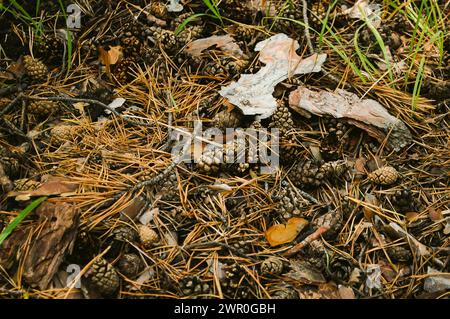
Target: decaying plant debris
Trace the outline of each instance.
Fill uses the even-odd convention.
[[[16,0],[23,6],[18,15],[1,11],[0,60],[0,233],[38,196],[48,197],[13,230],[0,246],[0,298],[272,298],[276,299],[437,298],[448,297],[450,212],[449,191],[450,152],[449,145],[449,8],[445,1],[390,1],[389,5],[376,1],[249,1],[223,0],[214,11],[202,1],[93,1],[75,0],[82,12],[82,26],[68,30],[57,1],[42,1],[33,24],[23,13],[36,14],[35,3]],[[220,156],[239,147],[232,141],[211,149],[212,141],[201,135],[195,122],[202,122],[203,129],[216,128],[220,137],[228,136],[227,128],[242,128],[255,132],[278,128],[279,168],[272,174],[262,174],[260,154],[247,150],[244,163],[221,163]],[[183,155],[195,153],[191,142],[199,140],[201,152],[197,162],[178,162],[171,153],[177,146]],[[174,136],[187,142],[181,148]]]

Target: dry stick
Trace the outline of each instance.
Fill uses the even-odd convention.
[[[297,244],[293,247],[291,248],[287,251],[282,254],[282,256],[287,257],[294,255],[299,252],[304,248],[314,241],[320,238],[320,236],[327,232],[330,228],[331,227],[325,226],[320,226],[315,232],[308,236],[301,242]]]

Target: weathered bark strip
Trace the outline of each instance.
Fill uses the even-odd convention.
[[[289,99],[290,107],[295,111],[306,117],[311,117],[311,113],[318,116],[332,116],[336,118],[340,118],[364,130],[371,136],[382,142],[388,135],[387,146],[397,151],[411,143],[412,139],[412,135],[406,125],[400,120],[391,115],[381,104],[374,100],[370,99],[361,99],[356,95],[345,90],[337,89],[335,93],[324,91],[311,91],[302,85],[290,94]]]
[[[45,202],[36,210],[36,214],[40,217],[41,225],[36,237],[32,239],[30,249],[25,259],[24,266],[24,278],[30,286],[46,289],[49,283],[57,271],[66,253],[71,251],[78,231],[80,211],[73,206],[67,203],[57,202],[58,203]]]

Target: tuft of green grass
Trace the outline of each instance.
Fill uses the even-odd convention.
[[[48,198],[46,197],[41,197],[37,199],[36,199],[20,212],[14,219],[0,234],[0,246],[1,246],[3,242],[14,230],[27,216],[43,202]]]
[[[177,35],[185,28],[187,24],[196,19],[203,16],[207,16],[214,19],[219,20],[221,25],[223,26],[223,20],[218,8],[218,3],[214,0],[211,3],[211,0],[202,0],[204,4],[208,7],[209,10],[208,10],[204,13],[198,13],[193,15],[189,17],[181,23],[178,27],[175,32],[175,35]],[[207,13],[208,11],[212,11],[212,14]]]

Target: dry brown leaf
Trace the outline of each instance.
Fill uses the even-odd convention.
[[[276,85],[288,78],[297,74],[304,74],[321,71],[321,68],[326,59],[326,54],[316,54],[304,59],[295,52],[299,47],[299,43],[295,40],[290,38],[284,34],[278,34],[258,43],[255,47],[255,51],[260,51],[259,60],[265,64],[256,74],[243,74],[237,82],[233,82],[227,86],[222,87],[219,93],[230,102],[240,108],[244,115],[255,115],[261,119],[271,116],[277,106],[277,102],[273,95]]]
[[[234,42],[233,38],[229,35],[224,35],[222,36],[213,36],[206,38],[196,40],[192,42],[187,45],[185,51],[189,54],[193,56],[200,56],[204,50],[213,47],[220,49],[225,53],[239,59],[246,57],[238,45]]]
[[[80,212],[75,206],[67,203],[59,202],[55,203],[49,202],[45,202],[36,210],[36,214],[40,219],[40,223],[39,230],[31,242],[31,246],[25,258],[24,265],[24,271],[23,278],[33,287],[38,287],[45,290],[57,271],[66,253],[71,252],[78,229]]]
[[[44,181],[37,189],[28,191],[9,192],[7,197],[14,197],[18,201],[26,201],[33,197],[43,196],[62,195],[62,194],[75,192],[78,188],[78,184],[61,178],[50,176],[46,176],[48,177],[44,177]],[[46,182],[45,178],[47,178]]]
[[[266,232],[266,238],[272,247],[282,245],[280,244],[288,243],[294,240],[297,236],[304,228],[308,223],[308,221],[302,218],[293,217],[288,220],[286,225],[282,224],[272,225]]]
[[[120,219],[126,221],[133,220],[140,214],[142,210],[146,205],[145,199],[140,196],[135,198],[129,203],[129,205],[120,212]]]
[[[110,66],[115,64],[121,59],[123,55],[121,46],[111,46],[109,50],[105,50],[103,47],[99,46],[98,49],[100,62],[105,66],[107,75],[111,77],[111,70]]]
[[[412,140],[412,136],[405,123],[390,114],[381,104],[374,100],[370,99],[361,99],[355,94],[338,88],[335,93],[322,90],[318,91],[313,91],[303,86],[300,86],[289,95],[289,103],[292,109],[300,114],[309,118],[313,114],[319,116],[331,116],[341,119],[364,130],[371,136],[382,142],[388,135],[387,145],[391,148],[397,151],[410,144]]]

